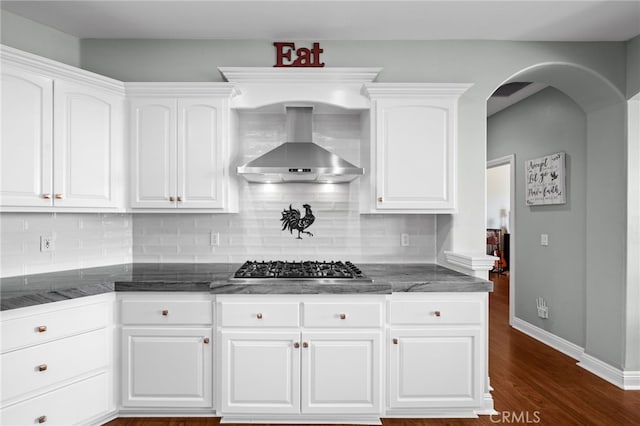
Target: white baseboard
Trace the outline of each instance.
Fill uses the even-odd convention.
[[[577,365],[582,368],[624,390],[640,390],[640,371],[624,371],[610,365],[592,356],[585,353],[583,348],[579,346],[518,318],[514,318],[512,326],[516,329],[574,359],[578,361]]]
[[[614,367],[588,354],[583,354],[583,357],[577,365],[624,390],[640,390],[640,371],[624,371]]]
[[[516,329],[549,346],[576,360],[580,361],[584,353],[584,348],[566,340],[516,317],[513,321],[512,326]]]

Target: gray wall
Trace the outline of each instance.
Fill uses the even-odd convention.
[[[78,38],[4,10],[0,10],[0,22],[1,26],[0,39],[2,44],[65,63],[74,66],[80,66],[80,41]]]
[[[640,35],[627,42],[627,99],[631,98],[637,94],[640,94]]]
[[[555,88],[547,88],[517,104],[490,117],[487,126],[487,156],[489,160],[515,153],[515,179],[516,201],[514,209],[516,219],[515,238],[516,245],[515,316],[580,346],[585,347],[586,255],[585,251],[586,217],[586,115],[575,102]],[[567,203],[563,205],[545,206],[526,206],[523,164],[527,160],[560,151],[566,152],[567,192]],[[549,319],[537,318],[536,297],[545,297],[549,307]],[[549,247],[540,246],[540,236],[543,232],[549,235]]]

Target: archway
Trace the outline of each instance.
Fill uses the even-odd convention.
[[[572,320],[584,325],[584,339],[577,342],[557,331],[560,327],[549,327],[552,331],[545,330],[545,325],[536,326],[531,318],[535,300],[518,300],[518,282],[535,283],[535,277],[520,278],[517,265],[528,260],[518,255],[518,248],[536,241],[518,241],[518,229],[512,243],[511,296],[514,303],[510,304],[510,324],[581,361],[582,366],[593,371],[597,360],[621,370],[624,363],[626,285],[627,227],[627,159],[626,104],[625,97],[614,85],[597,73],[585,67],[568,63],[553,62],[533,65],[514,73],[498,85],[519,81],[543,83],[558,90],[574,101],[585,114],[585,157],[584,161],[586,194],[583,206],[571,205],[571,209],[581,208],[585,209],[584,230],[584,265],[580,266],[584,281],[573,288],[582,287],[583,294],[566,294],[559,287],[558,296],[550,308],[552,312],[560,309],[571,310],[573,300],[583,300],[583,309]],[[521,168],[527,158],[516,158],[516,165]],[[554,209],[541,208],[536,211],[541,215]],[[516,190],[523,191],[525,186],[516,183]],[[516,170],[516,175],[522,179],[523,170]],[[520,223],[516,209],[515,226]]]

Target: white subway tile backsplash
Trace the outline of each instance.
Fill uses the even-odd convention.
[[[47,272],[68,269],[132,262],[132,222],[129,214],[24,213],[0,213],[0,276],[4,277],[25,274]],[[40,252],[40,236],[54,236],[54,252]]]

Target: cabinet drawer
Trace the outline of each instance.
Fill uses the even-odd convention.
[[[313,302],[311,303],[304,303],[303,314],[303,326],[308,327],[350,328],[357,327],[380,327],[382,320],[382,303],[323,303]]]
[[[390,323],[395,325],[400,324],[406,325],[411,324],[477,324],[482,322],[483,316],[483,306],[481,301],[477,300],[435,300],[409,301],[407,300],[390,302]]]
[[[106,328],[96,331],[67,338],[24,349],[6,353],[0,356],[0,361],[2,373],[2,401],[7,400],[35,390],[61,382],[108,365],[111,348]]]
[[[125,325],[176,325],[199,324],[212,324],[213,315],[212,310],[212,302],[207,300],[122,300],[121,308],[122,322]]]
[[[2,321],[2,337],[0,341],[2,353],[16,349],[90,331],[101,328],[106,327],[109,321],[109,303],[99,303],[57,311],[47,312],[9,320]]]
[[[299,303],[295,302],[279,302],[275,303],[265,302],[239,303],[223,302],[219,304],[220,316],[220,325],[223,327],[295,327],[299,326]]]
[[[108,375],[104,373],[39,396],[0,410],[0,423],[6,425],[35,425],[41,422],[45,425],[56,425],[65,426],[77,424],[87,424],[87,420],[105,413],[109,410],[109,390]]]

